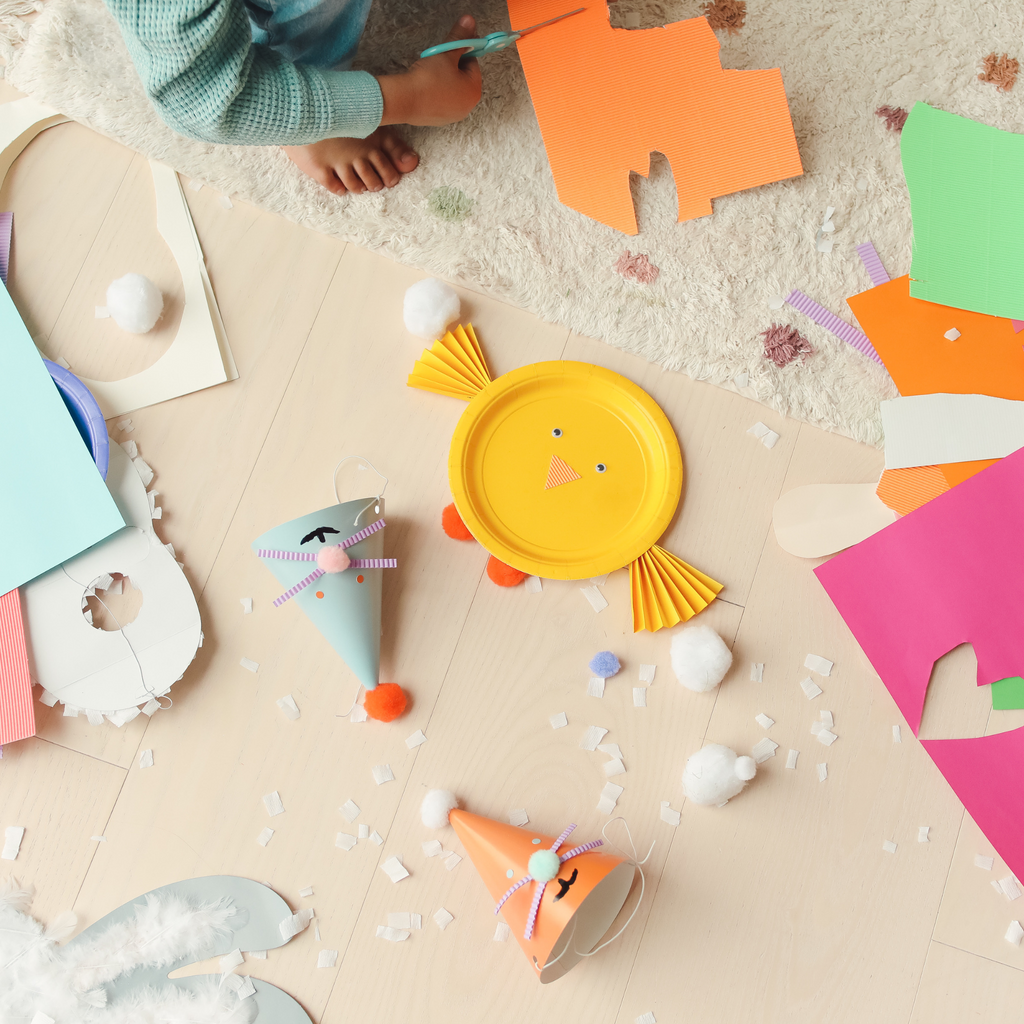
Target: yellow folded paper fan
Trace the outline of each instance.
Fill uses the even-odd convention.
[[[446,510],[445,529],[451,536],[475,538],[492,556],[487,574],[496,581],[510,586],[528,574],[550,579],[576,580],[603,575],[624,566],[630,566],[634,631],[659,629],[686,620],[709,605],[723,586],[656,545],[675,513],[682,492],[683,468],[678,441],[662,410],[647,393],[623,376],[593,364],[565,361],[534,363],[492,380],[472,325],[458,326],[423,352],[408,380],[409,386],[467,400],[469,404],[457,425],[449,452],[449,477],[455,508]]]

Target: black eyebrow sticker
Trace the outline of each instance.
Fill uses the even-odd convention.
[[[300,544],[304,544],[314,539],[318,539],[322,543],[326,543],[326,539],[325,534],[329,533],[336,534],[340,534],[339,530],[327,526],[323,526],[314,530],[302,538]]]
[[[569,888],[574,884],[577,879],[578,873],[578,869],[574,868],[570,877],[567,881],[563,879],[557,879],[559,887],[559,893],[554,897],[553,902],[556,902],[565,896]]]

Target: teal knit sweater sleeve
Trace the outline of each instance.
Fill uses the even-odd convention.
[[[249,145],[301,145],[333,137],[366,137],[379,126],[384,108],[380,88],[374,76],[362,71],[332,71],[292,63],[268,47],[253,44],[247,15],[241,0],[105,0],[121,30],[130,55],[146,91],[162,120],[183,135],[204,141]]]

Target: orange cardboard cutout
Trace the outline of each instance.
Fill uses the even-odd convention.
[[[672,167],[678,194],[678,221],[712,214],[712,198],[803,174],[780,70],[722,70],[718,42],[706,19],[701,17],[646,30],[612,29],[606,4],[599,1],[582,12],[522,38],[517,45],[561,203],[627,234],[638,233],[629,184],[629,171],[649,176],[651,151],[664,153]],[[566,12],[573,5],[561,0],[507,0],[512,29],[531,26]]]
[[[882,360],[902,396],[941,393],[982,395],[1024,401],[1024,350],[1010,320],[917,299],[909,296],[909,276],[905,275],[849,298],[847,302]],[[993,464],[996,459],[949,464],[939,467],[950,488]],[[953,327],[961,333],[953,342],[943,336]]]
[[[613,922],[628,895],[636,869],[622,857],[597,849],[574,856],[562,865],[558,878],[568,882],[576,871],[575,879],[567,888],[555,882],[547,884],[530,941],[525,939],[526,922],[537,882],[524,885],[507,900],[500,911],[543,984],[562,976],[595,946]],[[496,904],[512,885],[529,872],[528,863],[532,853],[551,847],[555,838],[528,829],[502,823],[457,808],[451,812],[449,820]],[[564,853],[588,839],[572,833],[558,853]]]
[[[899,515],[906,515],[939,495],[949,490],[950,486],[940,466],[930,466],[883,470],[876,492],[880,500]]]

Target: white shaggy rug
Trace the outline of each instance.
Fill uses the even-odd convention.
[[[806,175],[714,201],[714,215],[677,225],[671,171],[657,156],[650,180],[633,179],[640,234],[630,238],[559,205],[515,48],[484,59],[484,100],[466,122],[444,129],[414,129],[408,134],[422,156],[420,167],[389,192],[336,198],[303,177],[276,148],[217,147],[180,138],[159,123],[143,95],[115,25],[98,0],[46,0],[41,14],[9,55],[7,77],[11,84],[87,125],[218,189],[313,228],[500,298],[676,371],[721,384],[746,371],[759,400],[782,412],[869,443],[879,443],[878,401],[895,393],[886,372],[791,309],[770,310],[768,299],[796,287],[851,322],[846,296],[871,286],[854,246],[871,239],[892,276],[909,270],[911,230],[908,200],[899,159],[899,139],[874,112],[881,105],[909,108],[918,100],[1010,130],[1024,131],[1024,80],[1007,93],[977,79],[983,57],[993,51],[1024,59],[1024,5],[1018,0],[749,0],[746,25],[736,36],[720,35],[725,68],[781,67]],[[485,32],[508,26],[502,0],[447,0],[431,5],[413,0],[376,0],[358,63],[374,71],[395,70],[443,35],[458,14],[472,8]],[[793,324],[810,339],[816,354],[780,369],[764,358],[760,333],[774,321]],[[700,0],[621,0],[612,6],[614,24],[625,24],[628,10],[639,11],[642,28],[699,14]],[[625,280],[612,268],[625,249],[646,253],[662,274],[652,286]],[[434,212],[430,194],[440,188],[458,189],[465,219],[446,222]],[[814,236],[827,206],[836,207],[833,253],[817,253]],[[32,5],[6,0],[0,11]]]

